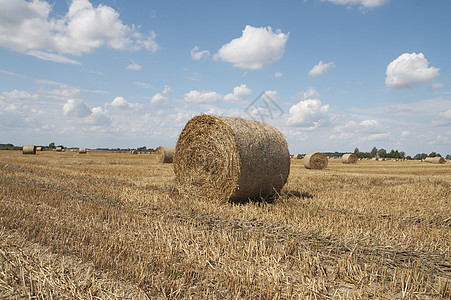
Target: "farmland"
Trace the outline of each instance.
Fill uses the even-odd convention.
[[[250,202],[243,204],[217,203],[196,197],[175,184],[172,164],[159,164],[153,154],[131,155],[127,153],[89,152],[84,155],[72,152],[40,152],[36,155],[22,155],[21,151],[0,151],[0,298],[25,298],[112,299],[183,298],[206,299],[368,299],[451,299],[451,163],[437,165],[416,161],[359,161],[357,165],[345,165],[338,159],[330,159],[326,170],[306,170],[301,160],[292,160],[288,182],[279,196],[264,202]]]

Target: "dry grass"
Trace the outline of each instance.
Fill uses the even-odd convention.
[[[175,177],[171,165],[159,164],[153,157],[92,151],[88,157],[68,152],[58,154],[46,151],[37,156],[23,156],[20,151],[0,151],[0,298],[134,299],[145,298],[246,299],[257,298],[270,299],[450,299],[451,272],[451,164],[433,165],[415,161],[385,162],[362,161],[357,165],[342,164],[341,160],[330,160],[326,170],[307,170],[300,160],[292,160],[288,183],[279,197],[270,202],[251,202],[241,205],[215,204],[181,193],[173,183]]]

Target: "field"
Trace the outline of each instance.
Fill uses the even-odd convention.
[[[22,155],[21,151],[0,151],[0,299],[178,299],[182,298],[205,299],[451,299],[451,163],[436,165],[414,161],[359,161],[357,165],[343,165],[339,159],[330,159],[327,170],[306,170],[300,160],[292,160],[289,181],[279,196],[267,202],[251,202],[244,204],[221,204],[198,198],[177,187],[171,164],[158,164],[153,155],[99,152],[92,151],[85,155],[72,152],[40,152],[36,155]]]

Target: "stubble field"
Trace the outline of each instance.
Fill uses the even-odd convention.
[[[36,155],[24,155],[19,151],[0,151],[0,299],[19,299],[281,299],[451,299],[451,164],[436,165],[414,161],[359,161],[357,165],[343,165],[339,159],[330,159],[327,170],[306,170],[301,160],[292,160],[288,182],[279,196],[269,202],[251,202],[243,204],[217,203],[200,199],[177,186],[171,164],[158,164],[153,155],[99,152],[92,151],[85,155],[72,152],[40,152]]]

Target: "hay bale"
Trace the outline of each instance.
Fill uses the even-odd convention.
[[[36,151],[43,151],[42,147],[36,147]]]
[[[302,159],[305,157],[301,154],[297,154],[293,156],[293,159]]]
[[[161,146],[156,149],[156,154],[157,160],[161,163],[172,163],[175,151],[175,147],[167,147]]]
[[[195,193],[199,196],[220,201],[227,201],[242,202],[252,199],[269,197],[279,192],[287,180],[290,168],[290,158],[287,142],[281,133],[275,128],[262,122],[237,118],[201,115],[193,118],[186,124],[178,139],[173,161],[174,171],[178,182],[184,186],[188,186],[191,194]]]
[[[347,153],[342,156],[342,163],[345,164],[356,164],[358,159],[356,155],[356,154],[351,153]]]
[[[36,154],[36,146],[32,145],[24,145],[22,149],[23,154]]]
[[[445,164],[446,162],[446,160],[442,157],[427,157],[425,160],[425,162],[436,164]]]
[[[137,155],[138,154],[137,150],[132,150],[131,149],[130,154]]]
[[[304,158],[304,164],[305,168],[310,169],[324,169],[327,167],[328,163],[328,159],[325,154],[318,152],[309,152]]]
[[[63,148],[60,146],[59,146],[55,148],[55,151],[60,152],[62,152]]]
[[[79,148],[78,151],[79,154],[86,154],[87,153],[87,149],[85,148]]]

